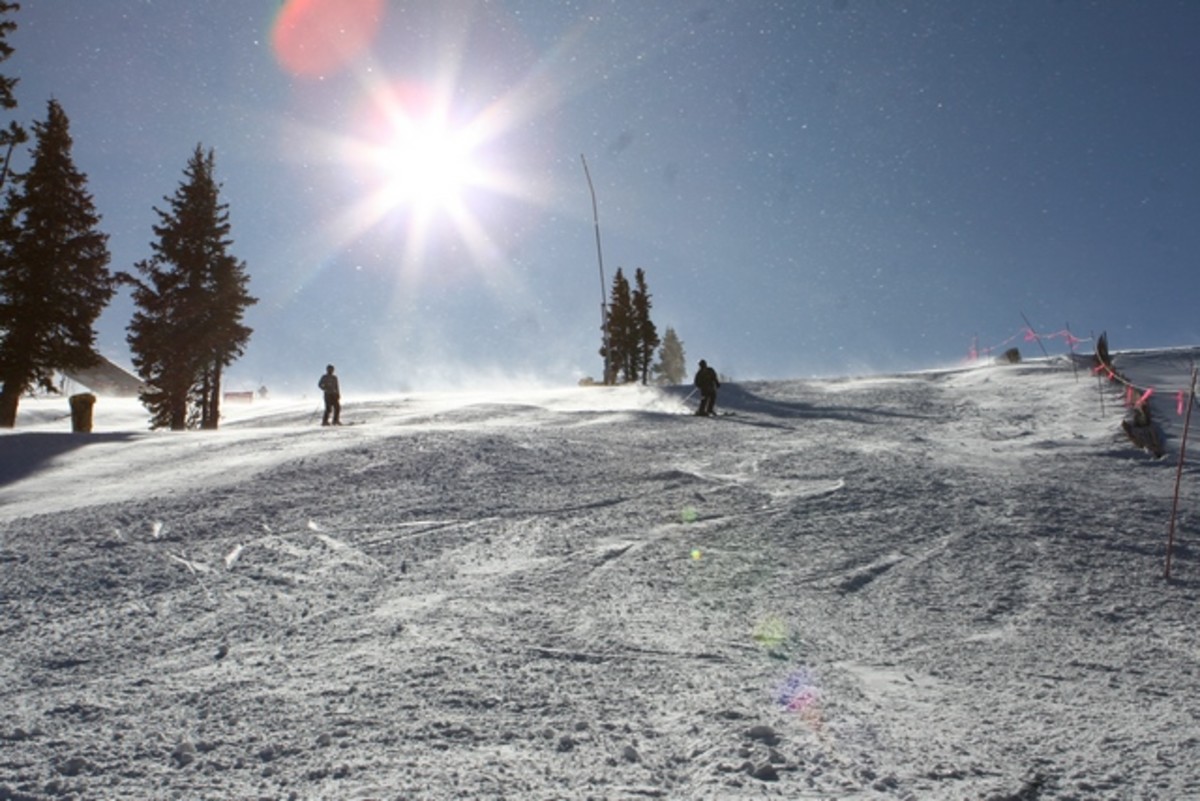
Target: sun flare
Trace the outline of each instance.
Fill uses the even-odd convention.
[[[376,151],[376,160],[384,205],[399,206],[408,204],[425,213],[449,210],[461,203],[463,192],[482,181],[483,169],[464,130],[455,130],[442,119],[431,117],[426,119],[408,120],[399,126],[390,141]]]
[[[422,75],[397,73],[368,62],[357,75],[358,89],[336,119],[336,130],[314,129],[320,154],[336,172],[342,199],[321,231],[313,233],[323,247],[344,252],[354,251],[360,266],[375,267],[399,278],[398,286],[407,289],[427,280],[448,283],[463,280],[499,287],[512,283],[513,257],[540,211],[557,192],[547,165],[556,126],[543,118],[559,99],[536,70],[503,87],[465,76],[463,42],[450,42],[445,66]]]
[[[479,268],[493,266],[503,258],[494,224],[503,215],[502,208],[509,201],[530,202],[537,188],[516,165],[511,141],[504,140],[515,118],[501,103],[473,111],[454,105],[450,88],[402,82],[370,85],[350,135],[338,140],[339,161],[348,167],[347,175],[359,197],[334,223],[342,241],[352,241],[374,229],[397,234],[401,272],[413,277],[427,269],[427,255],[433,251],[459,248]]]

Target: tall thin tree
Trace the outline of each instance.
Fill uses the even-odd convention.
[[[630,285],[621,268],[618,268],[613,278],[605,328],[605,342],[600,351],[611,371],[611,377],[607,383],[616,383],[619,379],[628,382],[637,381],[636,340],[636,325]]]
[[[152,228],[158,239],[150,244],[154,255],[135,265],[142,277],[122,276],[134,286],[134,300],[138,308],[129,326],[127,339],[133,352],[134,365],[148,386],[140,395],[151,414],[151,427],[178,430],[193,427],[216,429],[219,423],[222,371],[243,353],[252,330],[243,323],[244,310],[258,301],[249,294],[245,265],[227,252],[231,245],[228,206],[220,202],[213,151],[197,146],[184,171],[185,179],[172,197],[165,198],[168,210],[154,208],[160,222]]]
[[[0,218],[0,383],[0,427],[14,427],[20,396],[37,385],[52,392],[55,371],[86,368],[100,361],[96,350],[94,323],[115,292],[115,279],[107,268],[110,258],[106,235],[97,230],[100,220],[87,187],[87,177],[74,166],[68,118],[57,101],[50,100],[46,121],[35,123],[31,167],[8,188]]]
[[[648,384],[653,356],[660,343],[660,338],[650,315],[652,305],[644,270],[639,267],[635,272],[635,285],[632,296],[634,319],[633,323],[635,336],[634,355],[643,384]]]

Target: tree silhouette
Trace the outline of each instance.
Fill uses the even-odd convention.
[[[640,268],[635,271],[635,289],[631,287],[622,270],[618,268],[614,277],[606,313],[605,339],[599,352],[609,369],[604,383],[635,382],[640,379],[647,384],[650,374],[652,357],[659,344],[657,330],[650,317],[651,302],[644,271]]]
[[[603,344],[600,352],[609,368],[610,375],[605,377],[605,384],[614,384],[621,380],[627,382],[637,380],[637,375],[635,355],[636,347],[636,321],[630,286],[621,268],[618,268],[613,280],[607,314],[607,352]]]
[[[35,123],[31,169],[13,178],[0,217],[0,382],[0,427],[14,427],[20,396],[36,386],[55,392],[53,378],[56,371],[85,368],[97,364],[94,323],[115,292],[115,278],[108,270],[107,236],[96,229],[100,220],[86,186],[87,178],[73,165],[68,117],[56,100],[49,101],[46,122]]]
[[[134,301],[138,307],[128,328],[127,340],[131,347],[135,367],[147,386],[139,395],[151,413],[151,428],[169,427],[174,430],[197,427],[215,430],[219,424],[221,372],[242,354],[253,330],[243,324],[244,310],[258,301],[249,295],[245,264],[230,254],[228,206],[220,202],[213,151],[197,146],[184,171],[185,179],[172,197],[166,198],[168,210],[154,209],[160,222],[152,228],[158,239],[151,244],[153,255],[135,265],[143,279],[125,274],[123,278],[134,285]]]
[[[651,370],[651,362],[654,354],[660,343],[660,339],[656,328],[650,317],[651,299],[647,286],[644,270],[638,268],[635,272],[635,287],[632,295],[634,338],[634,349],[633,356],[636,362],[636,368],[644,384],[648,383]]]

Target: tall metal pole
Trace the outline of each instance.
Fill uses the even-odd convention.
[[[601,291],[601,328],[603,333],[604,367],[603,383],[606,385],[610,383],[610,346],[606,294],[607,290],[604,275],[597,202],[593,184],[585,157],[581,153],[581,160],[589,188],[592,204]]]
[[[1176,519],[1178,508],[1181,477],[1185,459],[1186,445],[1195,395],[1197,376],[1197,369],[1193,366],[1189,397],[1180,446],[1180,451],[1175,482],[1174,497],[1170,521],[1164,573],[1164,577],[1169,581],[1171,576],[1171,566]]]

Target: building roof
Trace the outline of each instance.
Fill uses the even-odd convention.
[[[80,370],[62,370],[63,378],[79,385],[97,395],[117,397],[136,397],[142,386],[142,381],[133,374],[103,357],[96,366]]]

